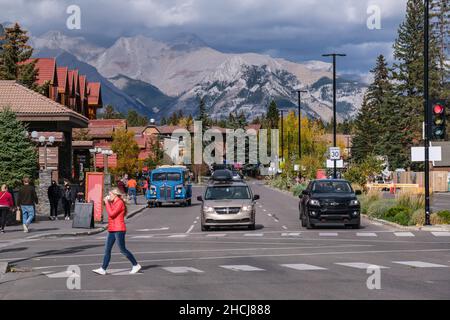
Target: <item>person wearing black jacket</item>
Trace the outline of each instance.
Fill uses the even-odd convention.
[[[51,185],[48,189],[48,196],[50,204],[50,215],[49,219],[52,220],[57,220],[58,210],[58,204],[61,197],[62,196],[60,188],[57,184],[56,181],[52,180],[52,184]]]
[[[30,180],[27,176],[23,180],[23,185],[20,189],[18,195],[18,199],[17,204],[21,209],[24,232],[29,233],[29,226],[33,220],[35,215],[35,205],[38,204],[38,198],[34,187],[30,185]]]
[[[65,220],[70,220],[71,211],[71,207],[73,202],[73,193],[70,185],[67,180],[66,182],[65,180],[64,184],[62,196],[62,201],[64,209],[65,216]]]

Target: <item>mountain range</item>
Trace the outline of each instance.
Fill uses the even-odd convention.
[[[175,111],[182,110],[184,114],[196,114],[200,97],[204,97],[208,112],[214,118],[228,117],[229,113],[242,111],[251,119],[266,112],[268,104],[274,99],[281,108],[297,108],[297,89],[308,90],[302,97],[302,112],[310,117],[319,117],[328,122],[332,117],[332,64],[315,61],[297,63],[256,53],[224,53],[210,47],[197,36],[190,34],[183,34],[168,40],[164,40],[143,36],[121,37],[108,47],[99,46],[79,36],[74,37],[55,31],[51,31],[39,37],[31,37],[36,57],[55,56],[59,65],[64,65],[74,68],[87,75],[89,80],[102,82],[103,103],[114,105],[118,111],[125,112],[130,108],[157,120],[166,117]],[[338,78],[337,93],[338,104],[337,109],[338,121],[353,117],[360,107],[367,87],[363,82]]]

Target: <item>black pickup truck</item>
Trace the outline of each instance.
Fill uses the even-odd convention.
[[[356,196],[360,191],[354,192],[349,182],[345,180],[332,179],[334,180],[314,180],[310,182],[306,190],[304,190],[300,196],[299,210],[302,227],[309,229],[320,225],[325,226],[333,226],[337,225],[350,226],[355,229],[359,229],[361,224],[360,209],[360,204]]]

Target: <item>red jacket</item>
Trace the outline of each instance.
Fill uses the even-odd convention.
[[[117,197],[113,202],[106,201],[106,210],[108,214],[108,231],[113,232],[126,231],[125,218],[126,213],[126,209],[125,204],[123,200]]]
[[[0,206],[6,206],[10,208],[12,208],[14,205],[13,199],[11,194],[8,192],[0,192]]]

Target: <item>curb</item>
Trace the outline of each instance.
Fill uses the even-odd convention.
[[[406,226],[400,225],[396,223],[368,216],[367,214],[360,214],[364,217],[369,220],[373,221],[389,226],[394,227],[398,229],[413,231],[450,231],[450,226],[445,225],[423,226]]]
[[[86,231],[71,232],[63,233],[50,233],[38,234],[34,236],[27,237],[26,239],[33,240],[37,239],[54,238],[73,237],[82,236],[86,236],[95,235],[103,232],[107,230],[107,225],[100,227]],[[136,210],[132,212],[127,215],[126,220],[128,220],[134,217],[143,211],[148,207],[144,206],[143,207]]]

